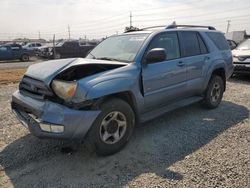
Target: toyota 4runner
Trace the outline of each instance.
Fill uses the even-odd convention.
[[[206,107],[212,109],[219,105],[226,87],[226,79],[230,77],[233,71],[232,56],[229,46],[223,34],[212,27],[179,25],[171,25],[162,29],[146,28],[135,31],[129,31],[123,34],[109,37],[93,49],[85,59],[81,58],[54,60],[36,64],[29,67],[21,81],[18,90],[12,95],[12,110],[24,126],[28,128],[33,135],[44,138],[84,139],[100,155],[108,155],[119,151],[129,140],[136,124],[152,119],[169,111],[199,101]]]

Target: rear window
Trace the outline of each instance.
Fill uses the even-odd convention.
[[[228,43],[226,39],[222,33],[211,32],[207,32],[208,37],[210,38],[219,50],[229,50],[230,48]]]

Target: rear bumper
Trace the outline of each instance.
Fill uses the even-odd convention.
[[[241,74],[246,74],[250,75],[250,63],[246,64],[238,63],[234,63],[234,73]]]
[[[40,101],[23,95],[17,90],[12,96],[12,100],[11,107],[12,105],[12,110],[22,124],[29,129],[30,132],[34,135],[41,138],[52,138],[75,139],[82,139],[86,134],[97,117],[101,111],[87,111],[77,110],[71,109],[62,105],[46,100],[47,101]],[[63,132],[58,133],[54,132],[45,131],[40,128],[42,124],[53,126],[63,126]]]

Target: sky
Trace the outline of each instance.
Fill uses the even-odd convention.
[[[70,30],[70,37],[75,39],[87,37],[88,39],[100,38],[123,32],[125,27],[130,25],[130,11],[132,15],[132,25],[139,28],[158,25],[166,25],[171,24],[174,20],[178,24],[189,24],[210,25],[214,26],[219,30],[226,33],[227,21],[231,19],[229,30],[246,30],[250,35],[250,0],[167,0],[0,0],[0,40],[6,40],[23,37],[32,38],[38,38],[40,33],[40,38],[51,39],[54,33],[57,39],[62,38],[68,38],[68,27]]]

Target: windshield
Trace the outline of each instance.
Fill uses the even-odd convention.
[[[61,46],[65,43],[63,42],[60,42],[56,43],[56,46]]]
[[[239,50],[250,50],[250,40],[246,40],[240,44],[239,45],[236,49]]]
[[[134,61],[135,58],[139,50],[146,38],[147,38],[148,34],[137,34],[135,35],[129,35],[115,36],[108,38],[102,42],[91,51],[87,57],[87,58],[94,59],[98,59],[111,60],[117,61],[130,62]]]

